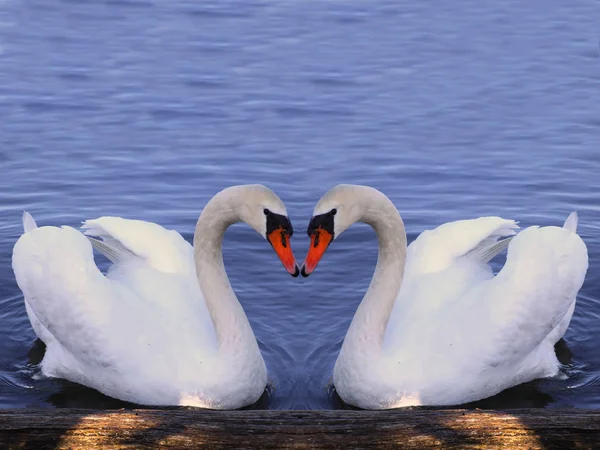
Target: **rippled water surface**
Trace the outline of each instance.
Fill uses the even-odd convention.
[[[11,248],[21,232],[20,215],[27,208],[41,224],[79,225],[81,220],[108,214],[147,220],[178,230],[189,240],[200,211],[213,194],[227,185],[264,182],[282,196],[297,232],[292,240],[298,259],[303,259],[309,240],[304,232],[316,201],[330,187],[341,182],[373,185],[388,195],[400,209],[411,240],[423,230],[457,219],[496,215],[519,220],[522,226],[560,224],[572,209],[580,212],[580,232],[589,247],[590,268],[570,327],[559,350],[570,378],[538,381],[508,391],[476,406],[496,407],[545,406],[600,407],[600,77],[598,53],[598,2],[447,1],[249,1],[117,0],[95,1],[53,0],[1,0],[0,5],[0,407],[56,406],[119,407],[124,405],[88,389],[59,380],[39,379],[36,365],[44,349],[36,344],[11,267]],[[234,288],[251,321],[271,373],[271,390],[258,407],[285,409],[322,409],[342,406],[329,389],[331,371],[347,327],[372,275],[376,258],[375,234],[365,226],[355,226],[331,247],[315,274],[307,279],[291,279],[264,240],[246,226],[236,225],[226,234],[225,263]]]

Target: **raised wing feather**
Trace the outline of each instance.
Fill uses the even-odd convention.
[[[487,262],[506,247],[509,241],[498,242],[499,239],[513,236],[518,228],[516,221],[503,219],[499,217],[483,217],[478,219],[457,221],[444,224],[433,230],[424,231],[408,248],[407,261],[407,269],[411,274],[422,273],[433,273],[440,272],[451,267],[460,257],[470,257],[481,262]]]
[[[130,220],[117,217],[102,217],[97,219],[85,221],[82,226],[85,235],[90,237],[95,248],[104,254],[116,264],[123,263],[140,258],[150,267],[161,272],[169,274],[182,274],[194,277],[193,248],[177,231],[168,230],[154,223],[136,220]]]

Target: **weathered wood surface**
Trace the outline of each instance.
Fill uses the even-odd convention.
[[[399,448],[420,449],[441,448],[489,449],[494,448],[533,449],[555,448],[562,449],[585,448],[600,448],[600,411],[543,409],[495,411],[483,410],[434,410],[414,409],[376,412],[360,411],[237,411],[227,412],[192,410],[128,410],[106,411],[59,409],[0,410],[0,448],[71,449],[109,448],[117,449],[134,448],[245,448],[249,449],[282,448]]]

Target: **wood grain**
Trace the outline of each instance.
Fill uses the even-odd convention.
[[[540,409],[496,411],[486,410],[451,410],[409,409],[377,412],[363,411],[237,411],[173,410],[122,410],[22,409],[0,411],[0,448],[71,449],[109,448],[116,449],[143,448],[241,448],[252,449],[281,448],[285,449],[308,448],[396,448],[419,449],[442,448],[481,449],[503,448],[522,449],[547,449],[600,448],[600,411],[580,410]]]

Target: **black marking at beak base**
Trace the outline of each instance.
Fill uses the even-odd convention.
[[[313,216],[308,226],[307,231],[308,236],[312,236],[320,228],[326,231],[334,237],[334,221],[335,209],[330,211],[330,212]],[[318,245],[318,233],[315,242],[315,246]]]
[[[293,234],[293,228],[291,223],[288,217],[265,210],[266,220],[266,233],[268,237],[274,230],[281,229],[291,237]],[[282,242],[285,238],[284,233],[282,233]],[[287,246],[283,243],[284,247]]]

